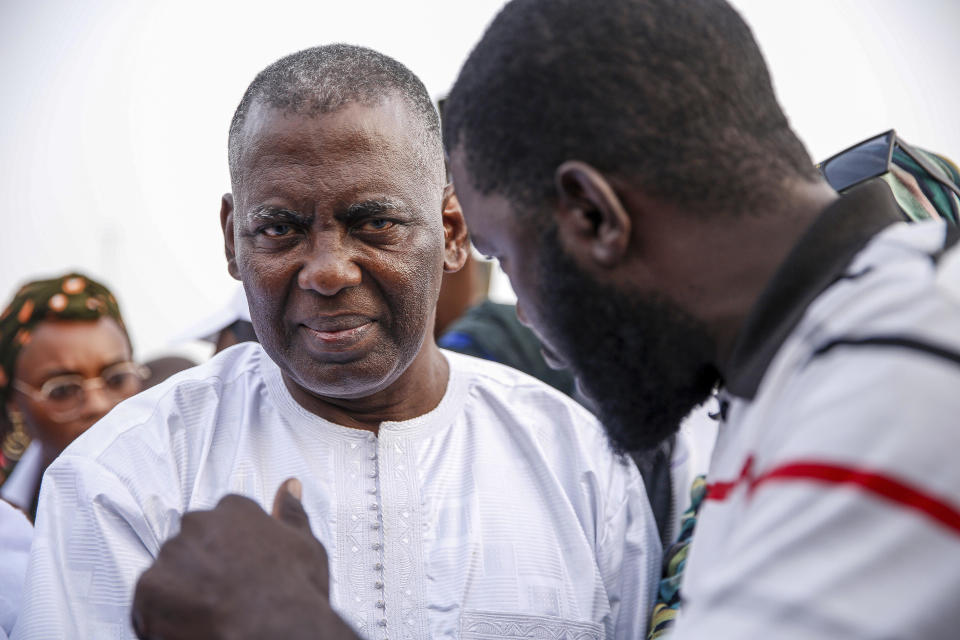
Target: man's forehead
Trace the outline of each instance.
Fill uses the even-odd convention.
[[[359,105],[349,105],[333,112],[312,114],[276,108],[258,104],[250,113],[244,125],[241,157],[245,163],[256,162],[265,154],[301,156],[307,161],[313,155],[318,160],[331,160],[339,150],[360,153],[381,149],[385,152],[398,149],[402,146],[400,142],[405,136],[402,129],[390,126],[391,122],[383,118],[371,117],[370,108]]]
[[[252,107],[243,128],[238,168],[246,178],[271,173],[271,168],[299,167],[306,174],[320,172],[309,179],[340,180],[369,173],[420,182],[425,178],[420,140],[405,106],[389,100],[381,104],[371,105],[352,103],[333,111],[324,113],[296,112],[257,103]]]

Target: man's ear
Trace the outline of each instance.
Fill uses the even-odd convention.
[[[233,278],[237,280],[241,279],[236,263],[235,248],[234,223],[234,199],[232,193],[227,193],[222,196],[220,216],[221,225],[224,237],[225,254],[228,266],[228,271]]]
[[[630,240],[632,225],[631,219],[614,189],[604,176],[590,165],[580,161],[567,161],[558,167],[555,173],[555,187],[558,198],[557,219],[558,231],[569,248],[604,268],[614,267],[623,260]]]
[[[452,184],[448,184],[444,189],[442,209],[442,216],[444,231],[445,246],[444,263],[444,272],[452,273],[460,270],[466,262],[468,254],[468,231],[461,207]]]

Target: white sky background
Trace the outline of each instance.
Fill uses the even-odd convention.
[[[117,295],[141,358],[163,353],[171,338],[226,303],[234,283],[226,273],[218,214],[221,194],[229,189],[225,146],[229,121],[244,89],[260,69],[285,54],[317,44],[341,41],[369,46],[399,59],[421,77],[434,98],[446,94],[468,52],[502,3],[498,0],[303,2],[284,1],[136,2],[117,0],[0,0],[0,307],[23,281],[79,269],[105,282]],[[960,160],[960,85],[958,81],[960,1],[945,0],[734,0],[756,33],[769,62],[780,100],[815,160],[819,159],[892,126],[908,141]]]

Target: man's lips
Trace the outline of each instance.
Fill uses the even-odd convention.
[[[374,320],[366,316],[351,314],[343,314],[343,315],[315,317],[301,323],[310,336],[324,345],[346,347],[351,346],[360,340],[373,325]]]
[[[368,316],[357,314],[339,314],[335,315],[321,315],[302,322],[304,326],[317,332],[329,332],[333,333],[345,331],[357,328],[372,321]]]

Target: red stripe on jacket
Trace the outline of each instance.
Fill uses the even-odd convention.
[[[960,510],[946,500],[912,486],[885,474],[840,465],[809,461],[799,461],[778,466],[758,476],[753,476],[753,456],[748,456],[737,479],[731,481],[710,483],[707,488],[706,500],[725,501],[739,485],[745,484],[749,493],[759,486],[771,482],[794,481],[811,481],[834,485],[846,485],[862,490],[902,507],[919,512],[943,525],[960,536]]]

